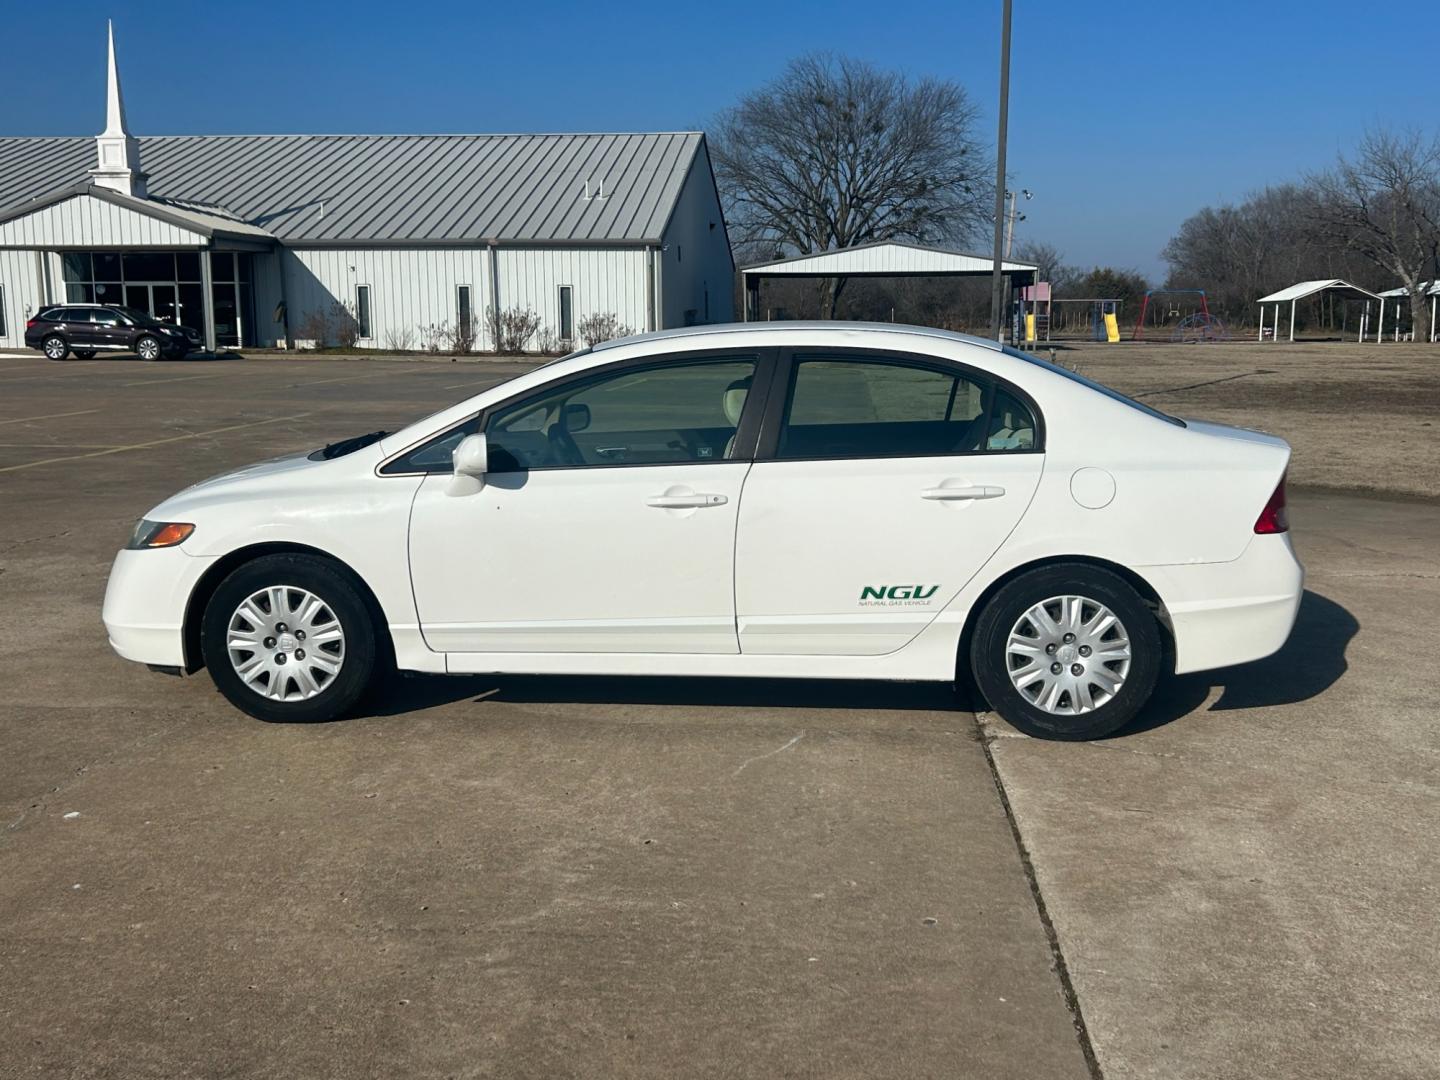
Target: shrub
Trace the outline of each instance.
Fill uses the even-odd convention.
[[[451,337],[448,322],[443,322],[438,324],[423,325],[418,327],[420,346],[422,350],[431,353],[437,353],[441,351],[442,346],[446,345]]]
[[[331,304],[330,319],[333,326],[336,343],[344,349],[354,349],[359,339],[359,323],[353,305],[336,300]]]
[[[508,308],[497,313],[492,309],[487,309],[487,318],[495,353],[500,354],[522,354],[540,326],[540,317],[531,309]]]
[[[457,321],[454,328],[450,330],[447,336],[447,345],[450,351],[457,354],[467,354],[473,351],[475,343],[473,321]]]
[[[630,327],[620,322],[618,316],[613,313],[594,313],[581,320],[576,327],[579,340],[586,346],[590,347],[613,339],[628,336],[634,332]]]
[[[562,340],[549,327],[540,331],[536,340],[535,351],[543,355],[556,356],[562,355],[569,351],[569,343]]]
[[[414,330],[408,328],[402,329],[396,328],[387,331],[386,338],[386,346],[388,351],[395,352],[409,352],[414,346],[416,336]]]
[[[315,348],[324,348],[332,338],[334,330],[328,312],[324,310],[312,310],[306,314],[299,326],[296,338],[312,340]]]

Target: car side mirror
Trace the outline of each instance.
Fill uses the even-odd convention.
[[[477,493],[485,487],[485,475],[488,469],[488,443],[485,433],[478,433],[464,437],[452,453],[453,476],[447,490],[450,495],[464,495]]]
[[[565,405],[562,416],[563,420],[562,427],[568,433],[574,433],[581,432],[589,428],[592,420],[591,411],[588,405],[577,403]]]

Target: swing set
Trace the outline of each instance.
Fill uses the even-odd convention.
[[[1133,341],[1143,341],[1146,315],[1150,308],[1152,298],[1166,297],[1170,300],[1165,310],[1166,318],[1177,318],[1184,325],[1187,319],[1199,316],[1193,320],[1198,324],[1209,325],[1213,322],[1208,307],[1205,289],[1152,289],[1145,292],[1141,299],[1139,314],[1132,336]],[[1198,297],[1198,309],[1192,309],[1188,314],[1181,311],[1179,297]]]

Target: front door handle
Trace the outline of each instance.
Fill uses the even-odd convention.
[[[699,508],[722,505],[728,503],[728,497],[722,494],[704,493],[693,493],[689,494],[662,494],[646,498],[646,505],[654,508],[673,509]]]
[[[928,500],[948,501],[993,499],[1005,495],[1004,487],[989,485],[979,485],[975,486],[942,486],[925,489],[921,492],[921,497]]]

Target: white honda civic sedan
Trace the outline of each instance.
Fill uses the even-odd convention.
[[[584,350],[490,389],[393,433],[376,433],[229,473],[186,489],[149,511],[113,564],[102,618],[119,655],[174,673],[208,668],[220,692],[261,720],[323,720],[351,711],[383,672],[733,676],[950,681],[969,673],[992,708],[1021,731],[1044,738],[1087,739],[1113,732],[1138,712],[1162,676],[1251,661],[1277,651],[1293,628],[1304,578],[1287,536],[1283,487],[1290,447],[1272,435],[1171,417],[1045,361],[969,336],[895,325],[792,323],[707,327],[642,335]]]

